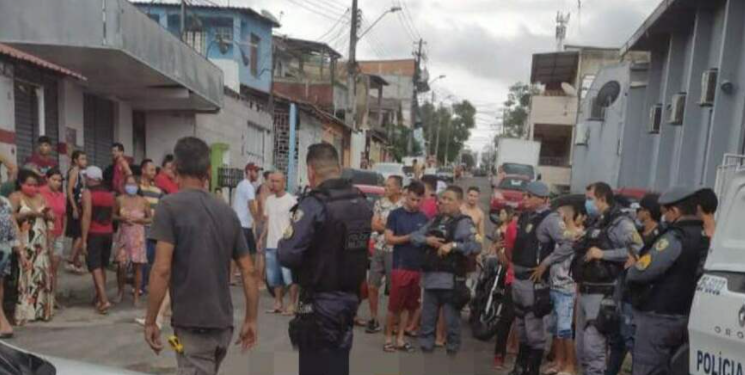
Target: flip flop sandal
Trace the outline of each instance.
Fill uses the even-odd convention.
[[[274,308],[276,309],[272,309],[266,310],[267,315],[268,314],[281,314],[282,312],[282,310],[280,309],[278,309]]]
[[[412,353],[416,350],[410,343],[406,342],[404,345],[396,347],[396,350],[408,353]]]
[[[397,347],[392,344],[394,343],[385,343],[383,349],[384,352],[390,353],[394,353],[397,351]]]
[[[418,333],[417,332],[405,331],[404,334],[407,337],[414,338],[418,337]]]

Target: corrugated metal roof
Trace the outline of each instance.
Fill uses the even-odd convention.
[[[80,74],[32,55],[21,51],[7,45],[0,43],[0,55],[2,55],[34,65],[38,67],[53,71],[58,73],[76,78],[82,80],[87,80],[84,76]]]
[[[275,27],[281,27],[278,21],[258,12],[252,8],[244,6],[227,5],[223,5],[207,0],[203,0],[198,3],[192,2],[194,1],[187,2],[187,8],[216,9],[229,10],[243,12],[253,15],[270,23]],[[149,5],[172,6],[170,7],[180,6],[182,0],[129,0],[131,3],[139,5]]]

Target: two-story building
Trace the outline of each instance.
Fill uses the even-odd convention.
[[[105,167],[111,163],[111,146],[114,141],[124,144],[127,153],[138,161],[147,156],[158,158],[151,150],[163,142],[171,147],[180,134],[195,134],[193,124],[195,115],[220,111],[224,104],[222,71],[186,44],[164,29],[126,0],[62,0],[50,2],[43,0],[0,0],[0,42],[86,77],[84,81],[75,76],[61,76],[53,83],[40,75],[27,77],[22,73],[14,79],[22,85],[12,97],[19,105],[31,103],[39,114],[31,119],[31,128],[16,115],[13,135],[21,157],[35,147],[34,135],[45,134],[53,137],[63,169],[68,163],[72,149],[83,149],[87,152],[90,163]],[[172,113],[171,127],[178,133],[158,139],[152,135],[161,133],[165,124],[147,118],[162,113]]]
[[[569,191],[572,171],[573,140],[580,101],[585,97],[598,71],[605,65],[616,63],[620,60],[619,50],[602,48],[571,46],[566,46],[565,50],[560,52],[534,54],[532,62],[531,84],[539,86],[541,91],[531,97],[530,111],[528,119],[529,138],[541,142],[541,148],[539,160],[539,170],[544,181],[561,191]]]

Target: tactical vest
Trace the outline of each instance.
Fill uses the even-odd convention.
[[[327,292],[340,291],[358,294],[366,275],[368,264],[368,247],[372,231],[371,224],[373,213],[364,195],[357,189],[348,184],[344,189],[312,190],[307,199],[317,199],[323,206],[325,221],[316,227],[316,233],[303,259],[304,264],[299,271],[299,284],[303,289],[313,292]]]
[[[443,272],[452,273],[458,276],[465,276],[467,272],[467,257],[458,251],[452,251],[444,257],[439,256],[436,249],[428,247],[426,251],[422,268],[423,272]],[[446,244],[455,241],[455,233],[460,222],[464,220],[472,220],[468,215],[461,215],[445,221],[446,217],[442,215],[438,215],[430,226],[427,236],[432,236],[443,239]]]
[[[694,296],[697,281],[695,275],[701,256],[707,252],[709,242],[704,234],[702,222],[697,220],[688,220],[681,222],[675,223],[669,227],[666,233],[672,233],[675,238],[680,241],[682,250],[678,258],[665,274],[650,284],[636,288],[634,305],[640,310],[661,314],[680,315],[688,315]],[[645,253],[651,251],[657,251],[652,245]]]
[[[518,230],[514,246],[513,257],[513,263],[518,266],[528,268],[533,268],[537,266],[554,250],[555,244],[553,240],[545,244],[541,244],[537,236],[537,230],[540,224],[553,212],[548,209],[542,212],[535,214],[526,213],[520,216],[518,223]]]
[[[610,212],[607,218],[597,223],[597,227],[591,228],[587,230],[585,236],[578,243],[575,249],[575,256],[572,261],[571,268],[572,277],[577,282],[607,284],[614,283],[625,268],[623,263],[602,260],[585,261],[585,255],[591,247],[596,247],[604,251],[611,250],[619,247],[611,241],[609,234],[609,230],[624,219],[624,214],[619,210],[614,208]]]

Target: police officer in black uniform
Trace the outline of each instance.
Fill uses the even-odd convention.
[[[552,265],[568,259],[573,253],[572,241],[565,235],[566,227],[558,213],[551,210],[548,204],[549,190],[544,183],[536,181],[527,185],[523,208],[525,209],[518,222],[518,231],[512,258],[515,277],[512,288],[512,294],[516,319],[516,324],[520,342],[519,352],[512,375],[539,375],[547,337],[542,318],[551,312],[550,291],[548,283],[544,276],[549,276],[546,272]]]
[[[290,323],[289,332],[292,343],[299,351],[299,374],[304,375],[340,375],[349,373],[349,356],[352,344],[354,319],[359,303],[359,291],[366,274],[368,262],[367,249],[371,233],[371,221],[373,213],[362,193],[351,185],[350,181],[342,179],[338,153],[333,146],[327,143],[310,145],[306,159],[309,183],[312,190],[302,199],[294,209],[292,221],[278,247],[278,259],[282,265],[292,270],[294,278],[301,288],[299,307],[295,317]]]
[[[629,269],[626,281],[632,291],[632,301],[637,326],[633,356],[633,375],[654,375],[671,373],[670,363],[671,357],[686,341],[688,318],[695,291],[697,278],[695,276],[699,261],[708,248],[709,242],[705,234],[703,223],[697,216],[697,206],[696,189],[677,187],[663,194],[658,201],[663,206],[665,219],[670,224],[653,245],[644,248],[635,266]]]

